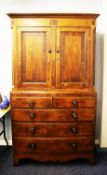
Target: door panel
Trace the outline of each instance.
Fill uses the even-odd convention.
[[[56,62],[56,86],[59,88],[63,88],[68,87],[66,88],[76,87],[80,87],[87,86],[87,81],[88,81],[86,77],[87,62],[88,56],[87,52],[89,45],[88,40],[89,32],[87,28],[65,27],[58,27],[57,30],[57,37]]]
[[[18,71],[19,81],[18,83],[19,87],[33,87],[37,88],[42,87],[51,87],[52,82],[51,79],[51,54],[50,50],[51,46],[50,40],[51,32],[51,28],[47,27],[22,27],[18,29],[18,54],[19,62]]]

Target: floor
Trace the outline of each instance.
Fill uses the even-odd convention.
[[[29,160],[25,160],[21,161],[19,166],[13,166],[12,157],[12,147],[9,147],[7,150],[6,147],[0,147],[0,175],[107,175],[107,151],[99,151],[99,149],[96,153],[96,165],[93,166],[88,163],[87,161],[83,160],[75,160],[71,162],[67,163],[61,163],[63,164],[57,163],[58,164],[48,163],[39,163],[35,161]]]

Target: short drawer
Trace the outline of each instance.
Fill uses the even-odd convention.
[[[51,108],[52,106],[52,97],[14,97],[12,98],[11,99],[11,106],[14,108]]]
[[[53,107],[56,108],[82,108],[86,107],[88,108],[95,107],[96,102],[95,97],[80,97],[75,96],[71,97],[55,97],[53,100]]]
[[[94,131],[94,125],[93,123],[83,122],[76,124],[78,123],[73,122],[72,124],[66,123],[47,123],[28,123],[18,122],[13,124],[13,135],[16,137],[61,137],[82,136],[89,136],[93,135]]]
[[[95,108],[89,108],[91,109],[86,108],[88,109],[84,108],[86,109],[65,109],[67,110],[63,109],[32,109],[34,110],[26,109],[12,109],[12,120],[15,121],[44,121],[42,122],[47,121],[55,121],[53,122],[61,121],[66,122],[71,121],[69,122],[74,121],[94,121],[95,119]]]
[[[29,154],[40,153],[64,153],[81,152],[92,151],[94,146],[93,142],[93,138],[89,137],[85,139],[86,138],[78,138],[75,139],[71,138],[68,139],[66,138],[61,139],[61,138],[43,138],[45,139],[41,138],[35,139],[29,138],[15,139],[14,137],[13,141],[14,147],[14,151],[18,153],[25,153]]]

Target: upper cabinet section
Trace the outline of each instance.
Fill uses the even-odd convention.
[[[91,88],[94,84],[94,76],[95,42],[96,16],[97,18],[98,14],[8,14],[12,19],[12,24],[14,39],[13,43],[14,47],[13,62],[13,83],[15,87],[20,88],[36,89],[51,88],[84,88],[82,87]]]

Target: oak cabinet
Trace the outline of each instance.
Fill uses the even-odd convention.
[[[25,158],[31,158],[40,161],[67,161],[76,158],[86,158],[93,162],[95,161],[94,147],[96,106],[96,93],[94,85],[94,76],[95,70],[94,66],[95,58],[95,35],[97,14],[8,14],[11,18],[13,34],[13,43],[14,47],[13,52],[13,88],[11,94],[12,120],[13,148],[13,154],[14,164],[18,164],[19,160]]]

